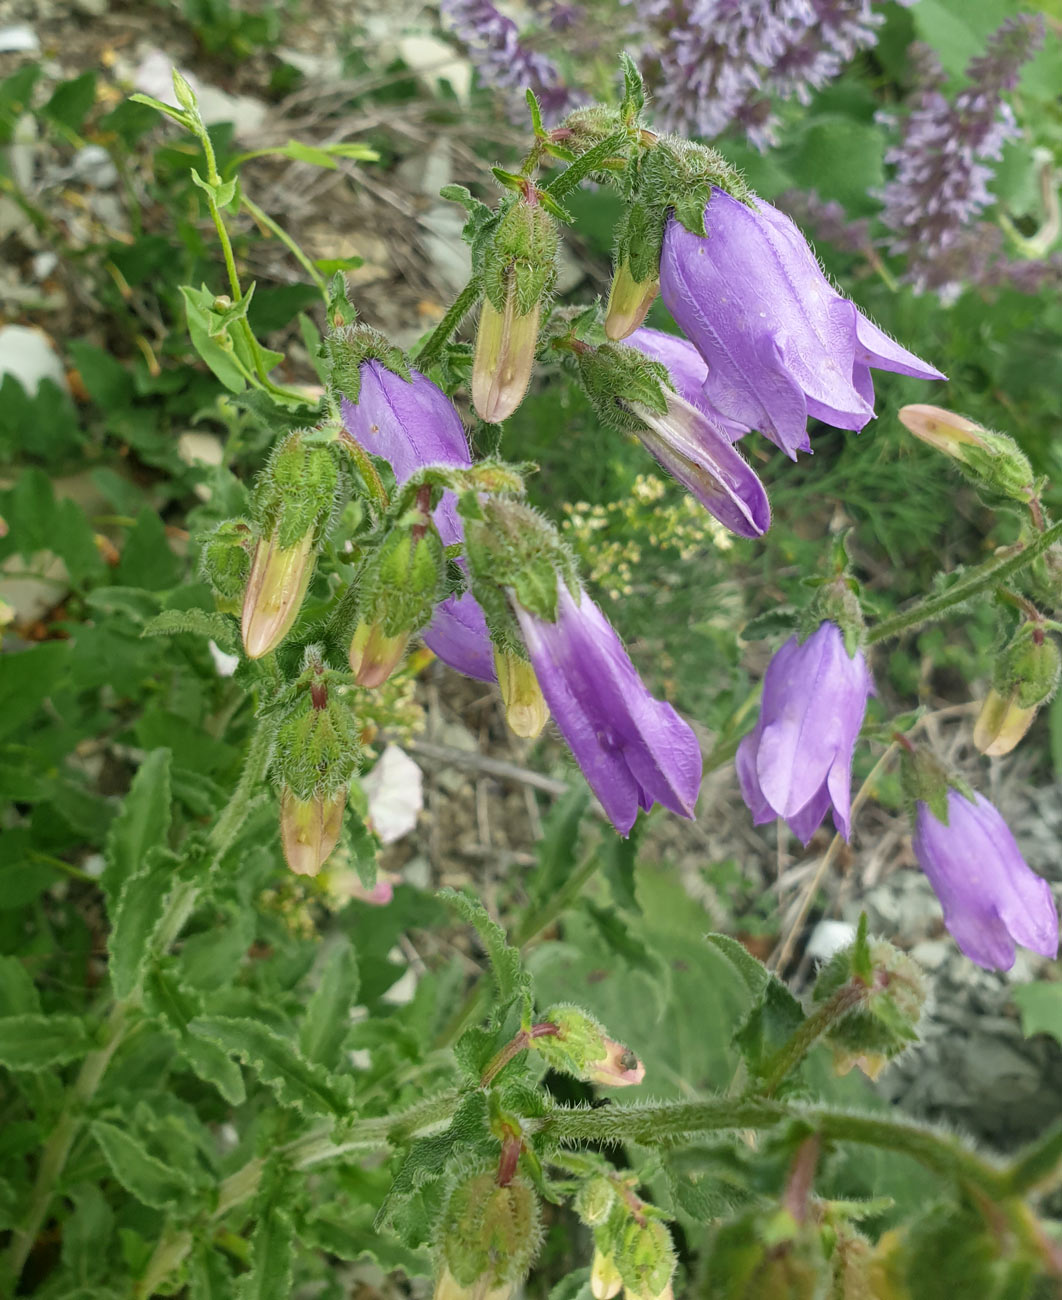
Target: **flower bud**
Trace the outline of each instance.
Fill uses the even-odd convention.
[[[980,751],[988,756],[1001,756],[1013,750],[1029,728],[1040,706],[1050,700],[1057,687],[1062,664],[1057,641],[1046,633],[1037,621],[1028,621],[1023,624],[997,661],[993,677],[993,686],[984,702],[974,728],[974,743]]]
[[[522,400],[529,383],[537,343],[541,305],[552,290],[556,277],[557,232],[555,220],[538,200],[530,185],[526,194],[511,202],[503,211],[483,255],[482,269],[485,294],[476,336],[471,384],[472,402],[481,418],[492,424],[512,415]]]
[[[612,1256],[595,1248],[591,1267],[590,1286],[592,1296],[597,1300],[610,1300],[618,1294],[623,1285],[623,1280]]]
[[[357,685],[368,688],[377,688],[383,685],[400,664],[406,651],[410,636],[408,630],[389,637],[378,623],[360,622],[357,627],[349,647],[349,662]]]
[[[541,733],[549,717],[549,710],[530,662],[513,653],[495,648],[494,657],[496,672],[509,727],[517,736],[527,739],[534,739]]]
[[[251,552],[254,540],[250,524],[244,519],[232,519],[224,521],[203,537],[200,564],[201,571],[221,601],[236,602],[244,595],[251,569]]]
[[[590,1178],[581,1184],[575,1198],[574,1208],[581,1221],[592,1227],[598,1227],[605,1223],[615,1202],[616,1195],[610,1180],[598,1175]]]
[[[614,1264],[621,1276],[626,1296],[631,1300],[657,1300],[670,1294],[672,1277],[675,1266],[675,1257],[670,1235],[666,1227],[659,1219],[631,1215],[615,1235]]]
[[[539,1051],[553,1068],[589,1082],[595,1082],[608,1086],[627,1086],[641,1083],[645,1074],[644,1066],[630,1049],[606,1036],[602,1027],[593,1017],[575,1006],[559,1005],[546,1012],[544,1021],[556,1026],[556,1034],[535,1039],[532,1046]]]
[[[525,1276],[538,1248],[541,1233],[537,1199],[530,1185],[518,1175],[505,1187],[498,1186],[492,1171],[487,1170],[462,1179],[452,1190],[441,1220],[440,1235],[441,1268],[435,1296],[463,1300],[505,1300]]]
[[[932,405],[915,404],[900,408],[899,418],[908,430],[936,449],[952,457],[966,476],[977,485],[1006,498],[1027,503],[1038,495],[1038,485],[1030,463],[1012,437],[990,431],[961,416]]]
[[[619,341],[627,337],[642,325],[659,290],[659,279],[651,276],[643,281],[635,281],[628,261],[621,261],[617,266],[611,283],[604,326],[606,335],[610,340]]]
[[[253,506],[260,533],[244,598],[241,627],[246,652],[250,658],[258,658],[274,649],[284,639],[296,619],[315,566],[317,548],[334,515],[339,484],[338,469],[329,447],[296,432],[288,436],[274,451],[256,483]]]
[[[341,788],[329,797],[316,791],[310,799],[298,799],[289,787],[284,787],[281,796],[280,829],[284,857],[290,869],[298,875],[315,876],[335,849],[341,830],[347,794],[346,788]]]

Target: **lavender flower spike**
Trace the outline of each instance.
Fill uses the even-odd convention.
[[[554,718],[611,822],[623,836],[630,832],[640,807],[647,810],[656,802],[680,815],[692,818],[701,780],[702,762],[698,741],[688,725],[669,704],[651,697],[614,630],[585,591],[573,595],[562,580],[558,582],[557,621],[548,622],[515,603],[514,607],[535,673]]]
[[[850,792],[852,756],[873,684],[862,650],[849,657],[840,627],[824,620],[813,635],[801,644],[794,636],[776,652],[765,674],[761,714],[754,730],[742,740],[736,755],[736,768],[742,795],[757,825],[781,816],[803,843],[808,844],[832,804],[835,828],[847,839],[850,834]]]
[[[367,451],[389,461],[399,484],[428,463],[466,467],[472,463],[460,416],[445,394],[421,373],[411,370],[411,381],[407,381],[372,358],[361,364],[358,403],[342,399],[342,413],[346,431]],[[482,611],[470,592],[448,597],[437,606],[431,622],[422,635],[426,644],[439,658],[463,674],[486,681],[495,680],[493,649]],[[444,546],[463,541],[463,526],[457,512],[455,494],[446,491],[433,517]]]
[[[672,215],[665,230],[661,260],[661,294],[672,315],[708,364],[703,396],[728,420],[760,431],[794,458],[798,450],[811,450],[806,424],[809,416],[844,429],[859,430],[874,416],[871,366],[925,379],[944,379],[941,373],[887,337],[829,284],[805,239],[789,218],[763,200],[749,207],[715,187],[705,211],[706,238],[690,232]]]
[[[766,492],[757,475],[733,446],[731,428],[689,381],[696,370],[687,351],[697,352],[684,341],[653,330],[638,329],[623,342],[668,366],[676,391],[662,390],[667,409],[662,414],[638,402],[629,403],[642,424],[636,433],[649,451],[712,515],[740,537],[759,538],[770,526],[770,509]],[[691,401],[682,390],[692,390]]]
[[[913,844],[916,855],[943,906],[945,923],[964,954],[977,964],[988,969],[1008,970],[1014,964],[1016,944],[1020,944],[1047,958],[1056,958],[1059,944],[1059,920],[1049,885],[1028,867],[1009,828],[995,807],[978,793],[970,797],[952,787],[947,792],[947,822],[939,821],[924,800],[917,803]]]

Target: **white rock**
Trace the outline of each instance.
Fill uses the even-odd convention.
[[[0,53],[38,53],[40,49],[40,41],[35,31],[27,25],[19,24],[0,28]]]
[[[7,374],[13,375],[29,395],[36,393],[42,380],[49,379],[66,391],[67,385],[63,364],[48,338],[40,330],[20,325],[7,325],[0,328],[0,379]]]
[[[369,819],[383,844],[391,844],[414,830],[423,804],[423,777],[420,767],[397,745],[388,745],[372,770],[361,782],[368,800]]]
[[[119,174],[107,150],[100,145],[86,145],[75,154],[69,173],[73,179],[93,186],[98,189],[109,189],[117,183]]]
[[[849,946],[854,940],[857,928],[850,923],[836,920],[824,919],[816,925],[811,935],[807,948],[808,955],[817,960],[826,961],[839,951]]]
[[[35,254],[31,263],[34,276],[39,280],[45,280],[58,265],[58,255],[49,250]]]
[[[404,63],[433,90],[442,81],[448,82],[459,101],[466,102],[471,89],[472,77],[471,63],[459,55],[452,46],[432,36],[417,34],[403,37],[397,41],[397,49]]]

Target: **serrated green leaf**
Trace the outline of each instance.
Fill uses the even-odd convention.
[[[757,1001],[733,1036],[733,1041],[740,1051],[753,1077],[760,1075],[765,1065],[800,1026],[805,1018],[803,1007],[783,983],[775,977],[770,977]]]
[[[295,1045],[264,1025],[250,1019],[208,1016],[196,1018],[189,1026],[190,1032],[214,1042],[226,1052],[236,1056],[256,1073],[261,1082],[270,1088],[281,1105],[292,1107],[305,1113],[331,1117],[347,1117],[351,1111],[352,1101],[349,1078],[334,1075],[320,1065],[306,1060]]]
[[[589,789],[581,783],[569,790],[556,801],[545,822],[542,839],[536,845],[537,868],[528,885],[528,893],[540,904],[551,898],[572,873],[577,864],[578,834],[581,821],[589,802]]]
[[[260,1215],[252,1238],[251,1265],[250,1271],[240,1279],[238,1292],[239,1300],[288,1300],[291,1295],[293,1255],[295,1234],[291,1214],[273,1203]]]
[[[71,1015],[22,1014],[0,1018],[0,1065],[12,1070],[47,1070],[85,1056],[95,1045],[81,1018]]]
[[[171,821],[170,754],[169,749],[157,749],[148,754],[137,770],[120,810],[110,827],[105,848],[106,865],[102,878],[102,885],[113,906],[125,882],[144,862],[149,849],[165,844]]]
[[[454,907],[464,919],[475,927],[486,950],[494,978],[499,1001],[505,1005],[530,987],[530,979],[523,970],[519,950],[509,944],[504,929],[490,918],[482,904],[470,895],[447,888],[440,891],[439,897]]]
[[[0,1017],[6,1017],[40,1012],[40,999],[35,985],[21,960],[12,956],[0,956]]]
[[[178,635],[187,633],[212,639],[221,651],[234,654],[240,645],[235,620],[223,614],[199,609],[179,610],[163,610],[147,624],[142,633],[144,637]]]
[[[304,1058],[334,1070],[340,1062],[340,1049],[350,1026],[349,1012],[357,997],[359,982],[356,960],[349,944],[345,940],[329,953],[317,987],[309,1001],[299,1032],[299,1044]]]
[[[91,1124],[91,1131],[115,1177],[134,1197],[152,1208],[163,1209],[174,1207],[189,1198],[193,1190],[192,1185],[182,1172],[165,1164],[150,1153],[138,1139],[116,1125],[98,1119]]]
[[[743,981],[752,997],[759,997],[767,983],[772,977],[764,965],[760,962],[737,940],[727,935],[713,932],[706,935],[705,939],[729,961]]]
[[[125,880],[113,909],[112,930],[109,940],[109,968],[113,992],[117,998],[126,998],[137,985],[151,952],[151,944],[163,916],[167,902],[176,884],[176,872],[179,860],[165,848],[148,849],[141,866]]]
[[[102,1275],[107,1267],[107,1248],[114,1226],[114,1214],[98,1186],[87,1183],[70,1190],[68,1194],[74,1205],[74,1211],[64,1222],[62,1232],[62,1259],[65,1267],[76,1282],[83,1285],[90,1284]]]
[[[412,1250],[390,1236],[379,1233],[373,1227],[374,1210],[370,1204],[333,1201],[316,1207],[298,1228],[298,1235],[304,1244],[351,1262],[371,1258],[385,1271],[400,1269],[407,1277],[430,1276],[433,1270],[431,1255],[427,1252]]]
[[[234,1278],[220,1251],[215,1249],[212,1242],[203,1242],[194,1248],[188,1263],[188,1300],[231,1300],[235,1287]]]
[[[157,968],[149,972],[143,984],[147,1008],[161,1020],[165,1028],[175,1040],[182,1057],[198,1077],[213,1085],[231,1105],[239,1105],[245,1100],[246,1094],[241,1069],[220,1046],[208,1039],[194,1035],[188,1029],[189,1023],[203,1012],[202,1000],[196,992],[182,985],[167,972]]]

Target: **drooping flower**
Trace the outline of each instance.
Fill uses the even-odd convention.
[[[807,845],[832,805],[834,826],[847,839],[850,834],[850,792],[852,756],[873,684],[862,650],[850,657],[841,630],[835,623],[825,620],[803,644],[794,636],[775,653],[765,675],[760,716],[753,731],[743,739],[736,754],[736,768],[742,795],[757,825],[782,817],[801,841]]]
[[[703,388],[708,370],[696,350],[686,341],[656,330],[640,328],[623,341],[667,367],[676,391],[664,390],[665,411],[661,413],[641,403],[628,403],[643,425],[636,432],[648,451],[716,518],[741,537],[761,537],[770,525],[770,509],[766,492],[757,475],[731,443],[747,429],[726,421],[704,397]]]
[[[640,808],[648,810],[655,801],[679,815],[691,818],[699,790],[702,766],[700,749],[692,730],[668,703],[653,698],[641,680],[614,629],[585,591],[574,595],[562,580],[558,582],[557,620],[550,622],[515,602],[514,606],[530,659],[553,717],[609,818],[621,834],[628,835]]]
[[[831,286],[798,228],[781,212],[759,199],[754,209],[715,187],[704,214],[707,238],[691,233],[672,215],[665,229],[661,261],[661,293],[672,315],[707,363],[704,397],[729,420],[759,430],[794,458],[797,450],[811,450],[806,423],[810,416],[843,429],[859,430],[874,416],[871,367],[930,380],[945,376],[889,338]]]
[[[460,416],[446,395],[421,373],[413,370],[409,382],[372,358],[362,363],[357,404],[343,398],[342,411],[346,431],[367,451],[388,460],[400,484],[425,465],[471,466],[471,458]],[[439,605],[422,639],[440,659],[464,674],[486,681],[494,681],[493,650],[483,613],[473,596],[469,592],[445,598]],[[464,528],[457,512],[455,495],[447,490],[432,515],[444,547],[462,541]]]
[[[1011,832],[997,809],[979,793],[969,797],[953,787],[947,791],[947,820],[939,820],[925,801],[917,802],[913,848],[944,909],[944,922],[966,957],[988,969],[1009,970],[1015,959],[1015,944],[1020,944],[1047,958],[1056,958],[1059,941],[1058,915],[1049,885],[1028,867]]]

